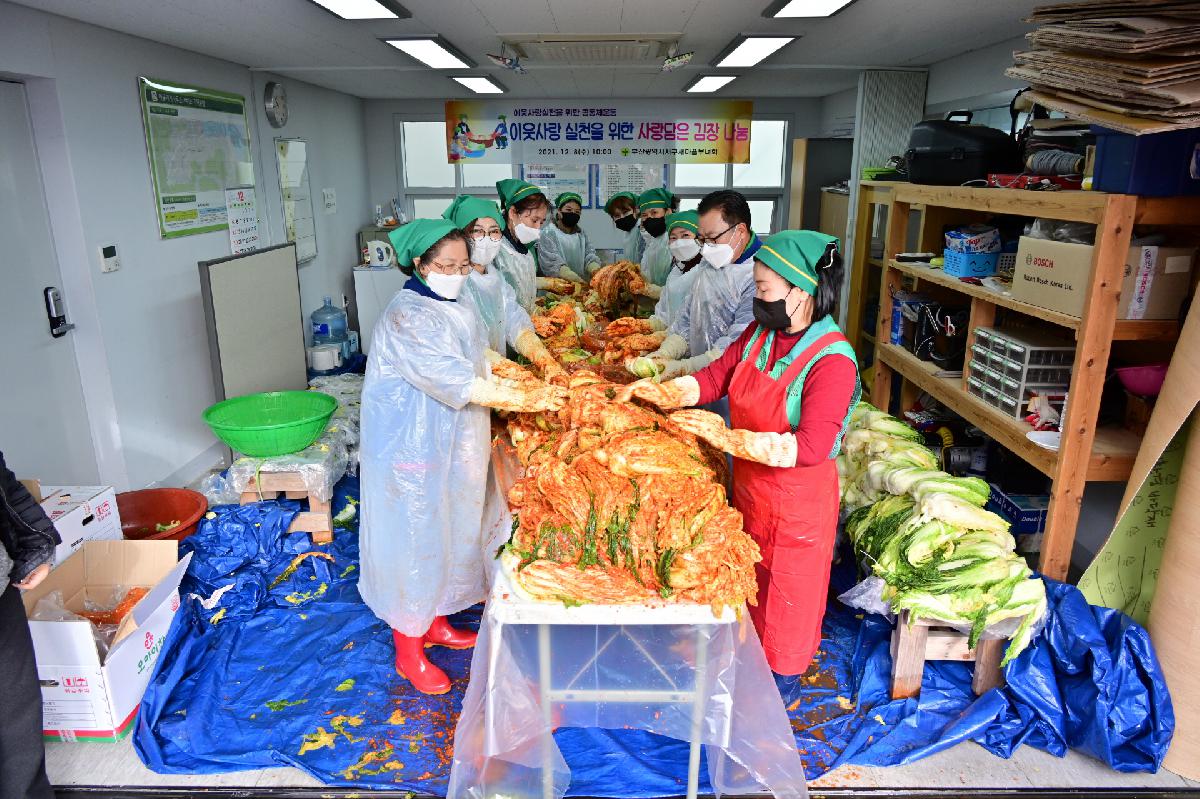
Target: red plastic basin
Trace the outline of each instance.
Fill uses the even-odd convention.
[[[128,540],[182,540],[194,532],[200,519],[207,510],[207,501],[203,494],[186,489],[176,488],[157,488],[120,493],[116,497],[124,538]],[[168,531],[159,532],[156,525],[169,525],[176,521],[181,523]]]

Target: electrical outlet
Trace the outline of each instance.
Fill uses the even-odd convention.
[[[99,248],[100,260],[100,268],[102,273],[109,273],[114,272],[120,269],[120,262],[117,253],[117,249],[115,245],[106,245]]]
[[[325,213],[330,214],[335,214],[337,205],[336,200],[336,193],[334,189],[330,188],[323,188],[322,193]]]

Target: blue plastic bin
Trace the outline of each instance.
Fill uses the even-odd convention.
[[[1200,129],[1189,129],[1164,133],[1135,136],[1092,125],[1097,141],[1093,180],[1093,188],[1098,191],[1158,197],[1200,194]]]
[[[944,258],[943,270],[946,275],[959,278],[968,277],[982,278],[996,274],[1001,253],[965,253],[946,249],[943,254]]]

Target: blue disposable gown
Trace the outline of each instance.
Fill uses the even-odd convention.
[[[653,317],[658,319],[662,324],[664,329],[670,330],[674,323],[688,303],[703,262],[703,260],[684,273],[677,262],[674,262],[660,296],[655,306]]]
[[[526,253],[520,253],[506,237],[501,240],[501,247],[490,267],[498,271],[513,289],[519,305],[528,312],[532,312],[537,293],[537,260],[535,256],[536,243],[528,247]]]
[[[465,304],[428,298],[408,289],[396,293],[374,328],[361,404],[361,573],[358,589],[369,608],[392,628],[410,637],[425,634],[434,617],[460,611],[483,599],[485,590],[483,517],[490,451],[489,410],[469,402],[471,381],[487,374],[484,332],[475,312]]]
[[[666,233],[655,238],[653,237],[646,240],[645,247],[641,257],[641,273],[646,280],[658,286],[664,285],[672,267],[673,259],[669,249],[669,239]]]
[[[538,251],[538,268],[541,275],[554,278],[560,277],[561,268],[565,266],[578,276],[586,280],[600,265],[600,259],[592,247],[585,231],[581,229],[575,233],[566,233],[549,221],[543,228],[537,243]]]
[[[668,332],[678,335],[688,342],[688,355],[695,356],[714,349],[722,353],[746,328],[753,320],[753,301],[755,290],[752,258],[741,264],[733,263],[719,269],[702,260],[692,272],[697,273],[687,302],[668,328]]]
[[[516,339],[523,330],[532,329],[532,322],[528,312],[518,304],[514,290],[495,268],[489,266],[483,275],[473,269],[468,277],[458,301],[474,309],[481,319],[489,348],[503,355],[509,347],[515,348]]]

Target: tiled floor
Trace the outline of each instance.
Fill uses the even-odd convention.
[[[1122,789],[1200,789],[1200,782],[1187,780],[1165,770],[1155,774],[1123,774],[1110,770],[1100,762],[1073,752],[1062,760],[1030,747],[1022,747],[1010,761],[995,757],[974,743],[966,743],[908,766],[881,768],[848,765],[815,781],[811,787],[876,789],[880,788],[969,789],[1089,788]],[[117,744],[48,744],[48,773],[55,787],[103,787],[112,788],[179,787],[269,788],[276,787],[321,787],[321,782],[298,770],[286,768],[196,776],[154,774],[143,766],[127,740]]]

